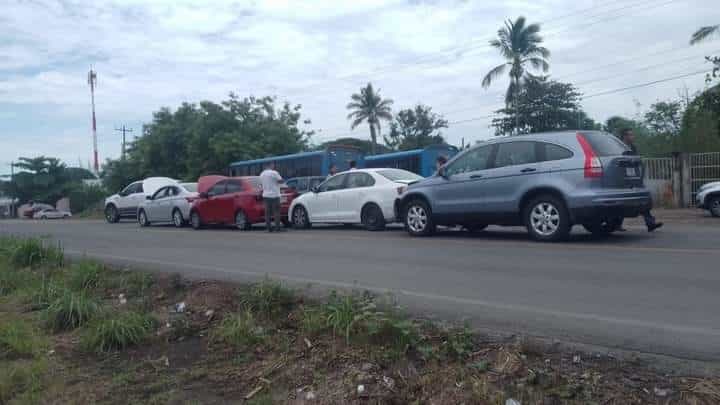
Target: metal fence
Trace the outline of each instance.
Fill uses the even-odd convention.
[[[643,159],[643,163],[645,179],[652,180],[672,180],[673,173],[676,169],[678,164],[675,158],[667,157],[669,158],[647,158]]]
[[[695,205],[695,196],[699,188],[704,184],[715,181],[720,181],[720,152],[710,152],[706,153],[698,153],[690,154],[690,169],[691,191],[692,195],[691,204]]]

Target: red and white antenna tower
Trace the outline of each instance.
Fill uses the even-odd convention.
[[[91,93],[92,115],[92,127],[93,145],[94,163],[94,167],[95,175],[99,173],[98,153],[97,146],[96,119],[95,112],[94,91],[97,84],[97,76],[95,71],[91,68],[88,74],[88,83],[90,86]]]

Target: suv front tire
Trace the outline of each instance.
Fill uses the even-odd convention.
[[[434,233],[435,229],[435,225],[432,219],[431,211],[429,205],[424,201],[419,199],[415,199],[406,204],[404,212],[404,217],[405,227],[408,233],[413,236],[428,236]]]

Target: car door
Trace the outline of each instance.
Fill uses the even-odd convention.
[[[129,197],[130,202],[131,206],[128,212],[131,212],[134,217],[137,213],[137,209],[146,199],[146,194],[144,193],[143,184],[142,182],[137,182],[134,191]]]
[[[156,212],[156,221],[161,222],[170,222],[171,220],[172,210],[174,206],[174,203],[181,191],[175,186],[166,186],[166,192],[159,202]]]
[[[143,193],[142,182],[135,182],[130,185],[124,190],[121,193],[121,197],[118,201],[118,210],[121,216],[130,216],[134,217],[140,204],[145,197]]]
[[[375,182],[370,174],[362,172],[347,173],[347,179],[345,188],[335,192],[338,203],[337,215],[336,220],[348,223],[356,223],[360,222],[362,204],[367,198]]]
[[[212,223],[220,222],[223,216],[222,209],[222,203],[221,199],[225,193],[227,182],[227,180],[221,180],[210,188],[207,193],[207,199],[204,203],[204,208],[201,212],[204,221]]]
[[[244,188],[242,182],[239,180],[227,180],[227,183],[225,192],[218,200],[220,217],[219,222],[227,224],[235,224],[235,213],[240,204],[236,204],[236,199],[239,203],[241,195],[237,194],[243,192]]]
[[[541,143],[532,141],[518,141],[512,140],[497,144],[497,150],[493,164],[493,168],[485,171],[485,203],[483,207],[483,211],[494,214],[516,213],[519,208],[520,201],[525,191],[531,188],[548,166],[539,160]]]
[[[335,222],[338,217],[338,193],[344,189],[348,174],[344,173],[333,176],[327,180],[318,187],[317,192],[313,192],[308,198],[307,203],[308,213],[312,222]]]
[[[435,176],[432,189],[433,213],[440,217],[446,216],[449,222],[468,220],[481,212],[485,197],[484,184],[486,177],[485,172],[490,168],[495,150],[495,144],[477,146],[460,155],[443,167],[442,176]]]
[[[149,221],[159,221],[159,208],[162,200],[166,195],[167,191],[167,187],[162,187],[156,191],[144,205],[144,209]]]

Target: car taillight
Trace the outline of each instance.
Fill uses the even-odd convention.
[[[584,164],[584,176],[587,178],[595,178],[602,177],[603,173],[603,169],[602,164],[599,158],[590,144],[587,140],[582,134],[578,133],[576,137],[583,151],[585,159]]]
[[[408,186],[401,186],[396,188],[398,195],[402,195],[401,194],[406,191],[407,187]]]

